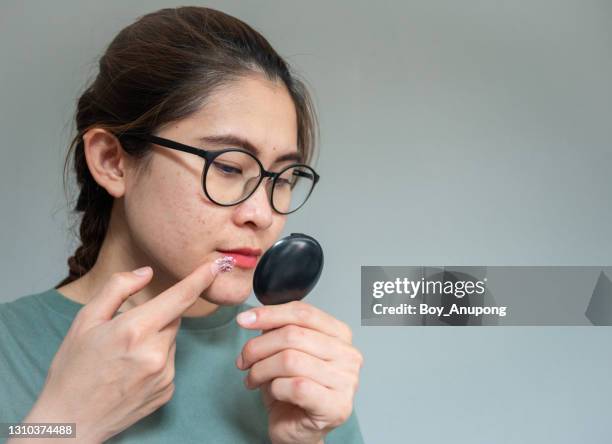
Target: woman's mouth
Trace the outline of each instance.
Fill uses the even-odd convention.
[[[249,269],[255,268],[257,264],[257,261],[261,253],[261,250],[246,248],[240,248],[242,249],[226,250],[217,250],[224,255],[233,257],[236,261],[235,265],[242,268]]]

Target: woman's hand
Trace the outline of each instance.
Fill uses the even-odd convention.
[[[346,421],[352,413],[354,395],[358,387],[360,370],[363,362],[362,354],[352,346],[352,333],[347,325],[315,307],[302,301],[295,301],[290,303],[258,307],[242,313],[238,317],[239,324],[248,329],[263,329],[263,334],[247,341],[236,361],[236,366],[242,370],[249,370],[245,380],[246,387],[250,389],[261,388],[269,417],[269,434],[273,444],[319,444],[326,434]],[[255,313],[255,320],[251,323],[243,322],[249,313]]]
[[[153,412],[171,399],[174,389],[176,337],[182,313],[191,306],[213,281],[218,269],[215,263],[205,263],[187,277],[153,299],[118,315],[113,316],[126,299],[146,286],[154,274],[149,266],[144,275],[122,272],[113,274],[103,289],[79,311],[51,363],[43,389],[35,405],[24,422],[63,422],[76,423],[77,442],[102,442]]]

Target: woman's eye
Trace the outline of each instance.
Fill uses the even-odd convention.
[[[226,164],[218,163],[220,162],[215,162],[214,165],[217,169],[223,173],[228,174],[240,174],[243,172],[238,168],[236,168]]]
[[[290,180],[284,178],[279,177],[277,180],[276,186],[286,186],[291,184]]]

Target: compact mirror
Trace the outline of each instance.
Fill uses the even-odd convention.
[[[312,290],[318,281],[323,267],[323,252],[319,243],[313,237],[300,233],[290,233],[292,234],[279,240],[264,253],[256,267],[253,280],[253,290],[258,300],[265,305],[274,305],[302,299]]]

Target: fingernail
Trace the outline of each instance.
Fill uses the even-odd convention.
[[[220,258],[219,258],[214,261],[213,272],[215,275],[219,272],[228,272],[232,270],[236,262],[235,258],[231,256],[225,256]]]
[[[135,274],[139,276],[144,276],[148,274],[149,274],[151,267],[147,266],[131,271]]]
[[[251,311],[246,311],[241,313],[237,316],[237,320],[240,324],[247,325],[254,323],[256,319],[256,315],[255,312]]]

